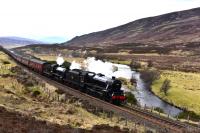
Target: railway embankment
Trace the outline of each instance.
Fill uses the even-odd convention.
[[[140,132],[144,131],[144,127],[138,124],[136,128],[132,122],[126,126],[124,120],[119,120],[118,117],[112,117],[112,120],[106,116],[106,114],[100,110],[94,112],[88,107],[86,103],[70,95],[61,93],[62,92],[57,91],[57,88],[43,81],[39,78],[32,76],[26,71],[22,68],[18,67],[9,57],[2,52],[0,52],[0,62],[1,66],[0,77],[0,103],[1,107],[0,116],[0,127],[1,131],[10,132],[26,132],[36,130],[37,132],[52,131],[58,132],[67,131],[71,132],[75,131],[94,132],[126,132],[131,130],[133,131]]]

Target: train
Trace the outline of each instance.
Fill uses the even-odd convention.
[[[79,69],[72,69],[72,70],[67,67],[62,66],[38,59],[31,57],[27,57],[26,55],[22,55],[10,50],[4,50],[4,51],[19,63],[36,72],[40,74],[69,86],[82,92],[111,103],[116,105],[120,105],[126,101],[126,98],[124,92],[121,88],[122,88],[122,82],[114,77],[110,78],[100,73],[96,73]]]

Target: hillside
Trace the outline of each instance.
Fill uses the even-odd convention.
[[[194,9],[188,10],[170,13],[158,16],[140,19],[126,24],[118,27],[113,28],[98,32],[96,32],[80,36],[78,36],[69,41],[63,44],[70,46],[105,46],[117,44],[122,44],[126,43],[131,44],[149,44],[157,46],[160,45],[164,46],[170,44],[175,44],[195,42],[200,42],[200,8],[196,8]]]
[[[102,114],[102,109],[98,107],[92,105],[86,100],[82,100],[71,95],[58,90],[56,87],[48,83],[40,78],[33,75],[31,73],[20,67],[4,53],[0,51],[0,115],[0,133],[69,133],[73,132],[94,133],[98,132],[101,133],[108,133],[112,132],[121,133],[127,132],[132,129],[133,129],[139,132],[144,132],[144,127],[137,125],[137,128],[133,127],[134,123],[130,122],[125,126],[125,119],[119,119],[119,115],[112,114],[112,121],[108,111],[104,111]]]
[[[43,43],[43,42],[35,40],[25,38],[17,37],[0,37],[0,45],[8,47],[13,46],[22,46],[30,44],[39,44]]]

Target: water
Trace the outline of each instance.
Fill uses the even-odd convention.
[[[149,86],[145,83],[144,83],[140,77],[140,74],[136,72],[133,73],[133,78],[135,78],[137,83],[136,84],[136,91],[133,91],[133,93],[138,101],[140,105],[144,107],[146,104],[146,106],[151,108],[152,106],[154,107],[158,107],[162,109],[163,109],[163,111],[167,114],[172,115],[170,116],[175,116],[179,114],[179,113],[183,111],[181,110],[180,109],[173,106],[167,103],[160,99],[156,96],[150,91],[149,90]]]
[[[81,64],[84,64],[84,66],[80,66],[82,65],[74,62],[73,62],[70,68],[85,68],[85,70],[91,71],[97,73],[101,73],[109,77],[110,77],[114,76],[118,78],[120,77],[128,79],[135,78],[137,83],[136,91],[131,92],[135,95],[135,96],[141,106],[146,106],[151,108],[152,106],[161,108],[167,114],[174,116],[178,115],[181,111],[181,110],[163,101],[156,96],[151,92],[150,93],[149,88],[150,86],[144,83],[140,77],[140,74],[136,72],[133,71],[132,72],[130,67],[126,65],[117,64],[109,62],[104,62],[100,60],[95,60],[94,56],[90,58],[88,58]]]

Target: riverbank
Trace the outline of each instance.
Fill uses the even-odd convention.
[[[137,82],[136,89],[133,93],[141,106],[145,107],[154,108],[158,108],[162,110],[165,114],[169,114],[169,115],[174,117],[178,115],[178,114],[182,112],[180,109],[174,106],[169,103],[164,101],[152,93],[150,88],[150,84],[143,81],[146,81],[142,78],[144,78],[144,74],[143,76],[139,73],[136,73],[133,75]],[[149,73],[145,73],[145,75],[149,77]]]
[[[196,113],[198,115],[200,115],[200,74],[196,73],[184,72],[176,71],[163,70],[161,73],[160,79],[157,80],[153,82],[152,87],[152,92],[163,100],[172,104],[183,109]],[[165,79],[171,80],[170,85],[171,86],[166,96],[163,92],[160,92],[160,89]]]

